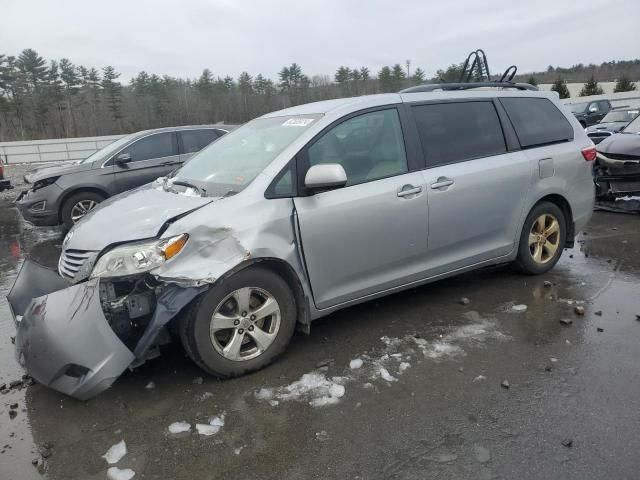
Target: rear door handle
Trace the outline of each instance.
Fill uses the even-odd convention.
[[[397,192],[397,196],[403,198],[401,197],[413,196],[411,195],[416,195],[422,192],[422,187],[420,186],[406,185],[402,187],[402,189]]]
[[[436,181],[436,182],[430,185],[432,189],[446,188],[454,184],[454,182],[452,179],[445,177],[439,177]]]

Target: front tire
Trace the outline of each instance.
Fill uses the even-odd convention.
[[[294,332],[296,321],[296,304],[294,296],[286,282],[276,274],[266,269],[250,267],[238,272],[195,299],[186,310],[179,323],[180,336],[184,347],[190,358],[207,373],[219,377],[235,377],[264,368],[284,352]]]
[[[88,213],[104,200],[103,196],[95,192],[86,191],[73,194],[65,200],[61,210],[61,219],[63,224],[67,230],[73,227],[73,225],[79,221]]]
[[[563,212],[558,206],[550,202],[540,202],[531,210],[524,223],[520,238],[517,257],[514,263],[515,268],[524,274],[536,275],[545,273],[555,266],[561,256],[566,240],[566,220]]]

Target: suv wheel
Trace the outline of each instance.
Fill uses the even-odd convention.
[[[530,275],[546,273],[556,264],[560,257],[565,244],[566,236],[566,219],[561,209],[556,205],[550,202],[541,202],[534,207],[525,220],[520,239],[517,257],[515,263],[515,267],[522,272]]]
[[[94,192],[80,192],[70,196],[64,203],[61,210],[61,218],[62,222],[67,229],[69,229],[104,200],[104,197]]]
[[[284,352],[293,334],[296,321],[296,305],[294,297],[285,280],[269,270],[251,267],[240,271],[194,300],[180,320],[179,328],[181,340],[187,353],[195,363],[208,373],[220,377],[234,377],[263,368]]]

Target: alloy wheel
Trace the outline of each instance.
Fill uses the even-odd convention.
[[[210,322],[210,339],[216,351],[228,360],[237,361],[245,361],[257,357],[266,351],[276,338],[280,327],[281,319],[281,311],[275,297],[265,290],[257,287],[246,287],[235,290],[225,297],[216,308]]]
[[[545,264],[553,259],[560,245],[560,225],[556,217],[548,213],[539,216],[533,224],[530,231],[528,243],[531,255],[534,261],[539,264]]]
[[[95,208],[99,204],[93,200],[81,200],[74,205],[71,210],[71,219],[74,224],[76,223],[88,213]]]

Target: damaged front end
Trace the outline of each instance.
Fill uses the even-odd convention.
[[[197,288],[186,288],[173,284],[161,284],[148,275],[126,278],[93,278],[72,286],[54,271],[27,258],[10,293],[7,297],[16,323],[16,355],[19,362],[39,383],[81,400],[89,399],[110,387],[126,368],[139,365],[157,353],[157,347],[169,340],[165,325],[202,290]]]
[[[610,137],[597,146],[597,156],[595,168],[595,180],[597,187],[597,196],[602,197],[619,197],[640,194],[640,135],[621,133]]]

